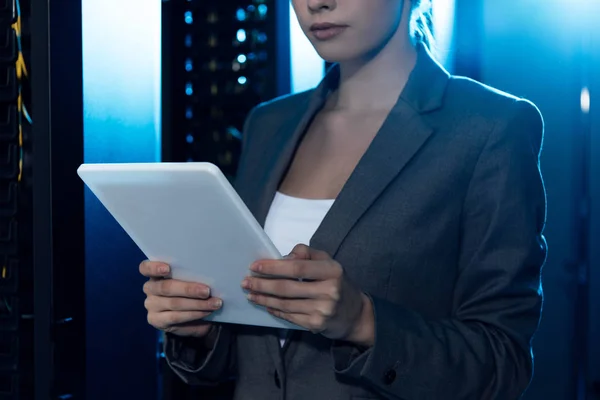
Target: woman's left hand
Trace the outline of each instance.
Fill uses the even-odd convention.
[[[347,341],[364,346],[372,347],[374,340],[374,318],[371,300],[346,278],[342,266],[327,254],[304,245],[297,245],[291,254],[282,260],[261,260],[253,264],[250,269],[261,276],[249,276],[243,282],[241,286],[249,292],[248,298],[252,302],[265,307],[271,314],[303,327],[315,333],[319,333],[328,338]]]

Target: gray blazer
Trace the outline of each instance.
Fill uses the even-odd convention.
[[[451,76],[421,47],[416,66],[400,98],[309,244],[330,254],[343,266],[349,278],[372,298],[376,323],[376,344],[367,350],[307,332],[296,332],[281,350],[277,331],[265,328],[221,325],[214,350],[206,352],[197,340],[167,336],[165,352],[172,369],[189,384],[208,385],[235,379],[235,399],[252,400],[290,399],[295,400],[403,399],[407,400],[518,399],[532,378],[531,340],[538,325],[542,304],[540,272],[546,256],[546,244],[542,233],[545,223],[545,193],[538,163],[544,129],[542,118],[533,103],[504,94],[469,79]],[[338,81],[339,72],[335,66],[316,90],[275,100],[256,107],[247,119],[236,190],[262,225],[275,193],[310,122]]]

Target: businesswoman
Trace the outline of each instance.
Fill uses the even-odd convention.
[[[305,327],[308,331],[282,332],[268,328],[210,324],[201,319],[224,304],[203,286],[169,279],[169,266],[145,261],[139,268],[150,279],[144,286],[149,323],[167,333],[166,354],[171,367],[188,383],[205,385],[236,379],[235,399],[329,399],[403,399],[407,400],[518,399],[532,377],[531,339],[538,325],[542,303],[540,273],[547,251],[542,233],[545,222],[545,194],[538,164],[544,125],[535,105],[466,79],[449,75],[430,55],[423,3],[407,0],[291,0],[303,30],[323,58],[337,63],[316,90],[271,101],[255,108],[247,119],[236,190],[282,252],[292,254],[283,260],[260,260],[248,268],[263,273],[303,280],[249,278],[239,284],[249,292],[249,301],[265,306],[274,315]]]

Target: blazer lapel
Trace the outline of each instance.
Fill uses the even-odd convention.
[[[261,189],[255,192],[255,203],[248,207],[254,210],[254,216],[263,228],[269,210],[276,192],[282,180],[287,172],[295,154],[298,146],[307,129],[315,116],[324,105],[333,84],[338,80],[338,70],[333,66],[321,83],[314,91],[308,100],[298,111],[295,115],[283,124],[271,142],[266,144],[267,148],[264,148],[264,154],[271,156],[261,168],[263,175],[256,180],[260,182],[265,182]]]
[[[311,246],[325,251],[334,258],[343,240],[355,224],[424,144],[433,132],[414,111],[402,103],[386,120],[377,135],[351,175],[311,241]]]
[[[321,83],[311,95],[307,102],[298,111],[295,115],[283,124],[271,142],[265,144],[263,154],[271,156],[259,167],[260,171],[257,176],[257,182],[264,182],[260,189],[255,191],[248,191],[244,197],[245,202],[254,215],[260,225],[264,227],[267,215],[276,192],[292,161],[299,143],[314,117],[324,105],[333,83],[338,80],[336,67],[332,67]],[[267,350],[277,370],[284,368],[282,355],[283,351],[280,344],[279,330],[267,334],[266,342]]]
[[[399,99],[350,177],[317,231],[312,238],[310,245],[327,252],[334,258],[344,239],[355,224],[391,182],[405,167],[435,131],[427,124],[423,115],[440,107],[449,77],[448,73],[432,59],[426,49],[422,47],[419,51],[417,63]]]

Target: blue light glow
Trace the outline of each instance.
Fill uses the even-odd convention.
[[[85,162],[147,162],[160,160],[161,92],[161,4],[140,0],[83,0],[83,65]],[[118,29],[106,29],[107,24],[121,27]],[[130,16],[136,15],[136,23],[131,25]]]
[[[189,72],[193,71],[193,61],[191,59],[187,59],[185,63],[185,69],[188,73]]]
[[[453,57],[452,44],[454,40],[455,0],[437,0],[432,2],[433,12],[433,24],[435,27],[436,38],[435,39],[435,46],[436,50],[435,55],[439,62],[451,71],[454,63]]]
[[[302,31],[292,6],[289,13],[290,23],[291,53],[291,89],[292,93],[296,93],[311,89],[318,85],[323,78],[325,66],[324,61],[316,52],[311,44]]]
[[[194,138],[192,134],[188,134],[186,137],[186,141],[187,143],[192,144],[194,142]]]
[[[191,120],[193,117],[193,111],[191,107],[187,107],[189,108],[186,108],[185,115],[186,119]]]
[[[258,7],[258,12],[261,19],[263,19],[266,17],[268,9],[267,5],[263,4],[260,4]]]
[[[236,15],[237,20],[242,22],[246,20],[247,16],[246,15],[246,11],[243,9],[241,8],[237,10]]]
[[[238,42],[242,43],[246,41],[247,37],[246,31],[243,29],[239,29],[237,32],[236,37],[238,41]]]
[[[247,60],[247,59],[246,55],[242,54],[241,54],[237,57],[237,61],[241,64],[244,64]]]
[[[191,47],[193,43],[192,36],[191,34],[187,34],[185,37],[185,47],[189,48]]]
[[[262,32],[257,35],[257,41],[260,43],[265,43],[267,41],[267,37],[266,33],[262,33]]]
[[[186,85],[185,92],[187,96],[192,96],[193,94],[193,84],[191,83],[187,83]]]
[[[82,7],[84,158],[84,163],[160,162],[161,148],[161,2],[157,0],[81,0]],[[141,399],[156,396],[156,388],[147,382],[147,377],[156,375],[158,365],[156,359],[156,332],[148,326],[143,306],[144,296],[140,292],[140,277],[136,267],[144,256],[91,192],[85,190],[85,243],[86,263],[85,267],[86,319],[86,392],[80,396],[89,400],[123,397],[123,387],[135,387]],[[114,363],[124,354],[129,354],[141,364],[134,369],[121,363]],[[108,367],[118,374],[109,381],[102,376]],[[122,338],[125,332],[135,338],[135,346]],[[106,325],[108,319],[126,330]]]
[[[242,85],[246,84],[247,82],[247,78],[243,76],[242,76],[238,78],[238,83]]]
[[[193,24],[193,15],[191,11],[186,11],[184,17],[186,25],[187,24]]]

